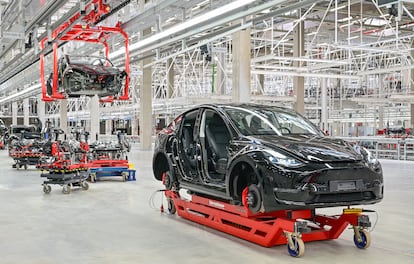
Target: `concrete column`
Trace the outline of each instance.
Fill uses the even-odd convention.
[[[382,129],[385,128],[384,117],[384,108],[382,105],[378,107],[378,123],[377,127],[378,129]]]
[[[61,100],[60,101],[60,128],[66,133],[64,134],[68,134],[68,122],[67,113],[68,115],[67,100],[65,99]]]
[[[131,120],[131,135],[137,136],[138,135],[139,123],[139,117],[138,115],[134,115],[132,119]]]
[[[335,121],[333,124],[331,136],[341,136],[342,134],[342,130],[341,132],[342,127],[340,126],[340,122]]]
[[[12,113],[12,125],[17,125],[18,108],[18,104],[17,102],[13,102],[11,103]]]
[[[410,86],[410,94],[414,95],[414,87],[413,83],[414,77],[414,69],[411,69],[410,77],[410,81],[408,82]],[[414,104],[411,104],[410,107],[410,128],[414,129]],[[411,50],[411,56],[414,56],[414,51],[412,48]],[[414,42],[411,47],[414,48]]]
[[[220,95],[224,95],[226,91],[226,81],[225,83],[226,74],[224,70],[226,68],[225,53],[220,50],[219,51],[214,53],[213,63],[215,64],[214,89],[214,93]]]
[[[25,125],[29,125],[29,118],[30,112],[29,114],[30,106],[30,102],[29,98],[25,98],[24,100],[23,98],[23,124]]]
[[[341,135],[344,136],[348,136],[347,127],[347,123],[345,122],[341,122],[342,127],[341,131]]]
[[[143,74],[141,79],[140,90],[140,138],[141,148],[145,150],[150,150],[152,147],[152,136],[154,128],[153,124],[152,109],[152,67],[148,67],[144,68],[144,65],[150,64],[152,61],[152,57],[146,55],[150,55],[148,51],[147,54],[143,54],[144,58],[146,56],[148,57],[141,61],[141,67],[143,70]],[[151,28],[143,30],[143,36],[151,34]]]
[[[327,89],[327,80],[326,78],[322,78],[321,81],[321,128],[323,131],[327,131],[328,129],[328,122],[327,124],[328,116],[328,111]]]
[[[112,120],[110,119],[106,120],[105,121],[105,135],[111,135],[112,133]]]
[[[46,115],[45,113],[46,111],[45,106],[46,108],[46,103],[41,99],[42,97],[40,94],[37,98],[38,105],[37,110],[38,117],[42,124],[42,128],[44,128],[46,124]]]
[[[250,51],[251,50],[250,43],[250,28],[248,28],[235,33],[232,36],[232,48],[233,46],[232,55],[233,59],[232,72],[232,96],[233,102],[250,102],[250,90],[251,82],[250,78],[251,74],[250,69],[251,56]]]
[[[258,74],[259,87],[258,88],[256,95],[262,95],[264,90],[265,80],[265,75],[263,74]]]
[[[384,117],[384,107],[383,105],[379,105],[378,110],[378,124],[377,128],[380,129],[381,129],[385,128]],[[384,82],[382,81],[384,76],[383,75],[379,75],[379,88],[378,92],[380,97],[382,97],[384,93]]]
[[[305,110],[304,109],[304,76],[293,76],[293,87],[296,98],[296,101],[294,105],[294,109],[301,114],[304,114]],[[302,21],[297,24],[297,25],[293,32],[294,36],[293,47],[293,57],[300,57],[304,56],[304,22]],[[293,64],[294,67],[299,67],[303,66],[301,61],[294,61]],[[299,14],[300,16],[300,11]]]
[[[172,98],[174,91],[174,76],[175,74],[174,70],[174,66],[173,59],[169,58],[171,59],[168,59],[166,64],[167,76],[167,98]],[[178,96],[178,93],[175,95]]]
[[[96,95],[92,97],[89,103],[90,121],[90,131],[89,129],[90,135],[90,141],[93,142],[97,139],[97,134],[99,137],[100,125],[100,120],[99,101],[99,97]]]

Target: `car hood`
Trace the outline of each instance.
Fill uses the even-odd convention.
[[[76,70],[84,72],[89,74],[100,75],[115,75],[120,73],[120,70],[114,67],[108,67],[96,65],[84,65],[72,64],[71,67],[72,70]]]
[[[296,156],[308,161],[321,162],[334,162],[355,161],[359,161],[363,159],[363,156],[354,149],[350,144],[345,142],[344,140],[312,135],[279,136],[269,135],[254,136],[254,138],[266,146],[276,150],[281,149]]]

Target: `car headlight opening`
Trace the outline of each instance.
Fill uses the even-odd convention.
[[[364,157],[368,163],[373,164],[378,163],[378,161],[374,155],[373,156],[372,152],[367,149],[363,147],[361,148],[362,152],[362,153]]]
[[[264,150],[264,151],[267,155],[268,160],[274,164],[282,166],[287,167],[293,168],[302,166],[303,164],[304,163],[294,158],[276,151],[272,150]]]

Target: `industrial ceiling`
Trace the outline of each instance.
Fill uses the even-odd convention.
[[[326,78],[329,92],[331,121],[343,120],[347,108],[360,108],[360,113],[375,119],[376,106],[388,107],[387,112],[390,117],[396,103],[406,110],[414,100],[411,72],[413,65],[412,47],[414,32],[414,1],[382,1],[346,0],[317,1],[275,0],[203,0],[141,0],[135,1],[107,0],[113,10],[101,20],[100,25],[113,25],[120,21],[130,37],[131,63],[136,72],[133,77],[138,79],[143,67],[152,67],[155,112],[158,106],[163,110],[194,103],[201,102],[208,95],[219,100],[228,100],[231,87],[230,78],[224,78],[220,92],[212,94],[210,77],[212,73],[202,49],[207,46],[223,72],[230,76],[231,53],[229,49],[234,32],[247,28],[251,30],[252,101],[294,102],[291,92],[294,88],[292,82],[293,76],[301,76],[305,78],[308,115],[315,118],[320,104],[320,90],[322,78]],[[40,94],[38,61],[40,50],[38,44],[41,39],[79,10],[86,1],[73,0],[63,1],[1,0],[0,5],[1,12],[0,67],[0,105],[6,105],[13,101]],[[164,87],[166,82],[166,68],[172,60],[176,69],[175,90],[167,98]],[[97,51],[95,46],[78,47],[69,44],[61,47],[63,52],[91,53]],[[137,88],[131,90],[133,100],[128,104],[120,104],[121,110],[136,112],[139,92]],[[299,25],[304,25],[301,41],[305,51],[300,54],[294,54],[294,46],[299,44],[295,32]],[[120,49],[109,56],[115,62],[121,60],[123,51]],[[154,60],[150,65],[141,65],[142,60],[149,56]],[[258,80],[260,75],[264,75],[266,86]],[[400,86],[389,84],[395,80],[401,81]],[[115,39],[110,43],[115,47],[120,44]],[[404,114],[400,115],[409,120],[409,113]],[[150,30],[150,34],[143,35],[143,30]],[[358,116],[358,111],[354,112],[353,120]],[[198,84],[193,84],[195,79],[199,80]],[[132,85],[140,83],[133,80]]]

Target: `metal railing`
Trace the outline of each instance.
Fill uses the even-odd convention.
[[[362,146],[371,151],[373,155],[377,158],[391,159],[402,160],[414,160],[414,138],[396,138],[374,137],[344,137],[343,139],[348,141],[355,142]]]
[[[376,158],[383,159],[408,160],[414,161],[414,138],[396,138],[374,137],[340,137],[347,141],[355,143],[356,141],[361,146],[369,150]],[[117,141],[117,135],[100,135],[99,140],[104,142]],[[127,135],[126,137],[129,142],[133,144],[139,143],[139,136],[135,135]]]

